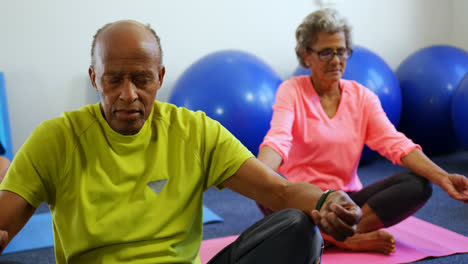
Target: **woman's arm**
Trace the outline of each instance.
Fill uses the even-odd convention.
[[[468,204],[468,180],[465,176],[457,174],[452,174],[448,173],[428,158],[420,149],[415,149],[407,155],[402,158],[401,159],[402,164],[407,168],[419,175],[426,178],[430,181],[439,186],[449,195],[453,198],[464,202]]]
[[[270,147],[265,145],[266,146],[261,147],[261,148],[258,154],[258,160],[259,160],[275,171],[276,171],[281,164],[282,162],[282,157],[274,150]]]
[[[4,176],[5,176],[8,169],[10,165],[10,161],[6,158],[2,156],[0,156],[0,184],[3,180]]]

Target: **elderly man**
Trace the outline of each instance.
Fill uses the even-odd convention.
[[[250,152],[224,128],[201,112],[194,112],[165,103],[154,101],[157,92],[162,85],[165,69],[162,63],[162,52],[159,38],[151,28],[134,21],[119,21],[104,26],[95,35],[92,48],[92,64],[89,69],[91,82],[100,95],[101,103],[86,106],[76,111],[66,112],[60,117],[45,122],[38,126],[17,154],[0,188],[0,241],[4,247],[28,220],[42,201],[48,203],[52,213],[57,263],[201,263],[198,254],[202,236],[202,193],[211,186],[222,188],[226,187],[279,211],[261,220],[242,234],[238,240],[219,253],[211,263],[317,263],[320,259],[322,240],[314,225],[339,241],[353,235],[362,212],[344,192],[324,193],[317,187],[308,183],[290,183],[254,158]]]

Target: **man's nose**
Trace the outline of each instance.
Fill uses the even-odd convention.
[[[136,90],[137,88],[130,79],[126,79],[125,80],[123,83],[121,88],[120,99],[130,103],[136,100],[138,96]]]

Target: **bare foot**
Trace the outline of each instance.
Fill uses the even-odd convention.
[[[387,255],[395,251],[395,241],[394,237],[390,234],[386,232],[381,230],[364,233],[357,233],[353,236],[348,238],[343,242],[339,242],[333,241],[334,244],[339,247],[342,248],[355,251],[364,251],[377,252],[382,253]]]

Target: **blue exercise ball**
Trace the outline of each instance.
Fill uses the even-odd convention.
[[[468,73],[460,83],[454,95],[452,105],[452,116],[453,126],[460,143],[462,144],[464,148],[468,150]]]
[[[455,91],[462,79],[468,71],[468,53],[456,47],[444,45],[437,45],[424,48],[412,54],[401,63],[397,69],[396,74],[400,82],[400,86],[402,91],[403,107],[400,129],[404,133],[416,143],[420,144],[425,152],[430,155],[436,155],[449,153],[454,151],[458,148],[458,144],[451,120],[452,101]]]
[[[382,107],[393,125],[397,126],[400,119],[402,108],[402,96],[398,80],[390,67],[379,55],[364,47],[356,45],[353,49],[353,56],[348,60],[343,79],[353,80],[363,85],[371,90],[379,97]],[[368,163],[377,157],[377,152],[371,150],[365,145],[361,157],[360,164]],[[293,76],[302,75],[310,75],[310,70],[299,66],[294,73]]]
[[[269,129],[275,95],[276,91],[282,80],[268,65],[259,58],[244,51],[232,50],[225,50],[206,55],[191,65],[180,77],[176,82],[169,97],[169,102],[193,110],[202,110],[210,117],[218,121],[243,143],[255,156],[258,152],[258,148]]]

